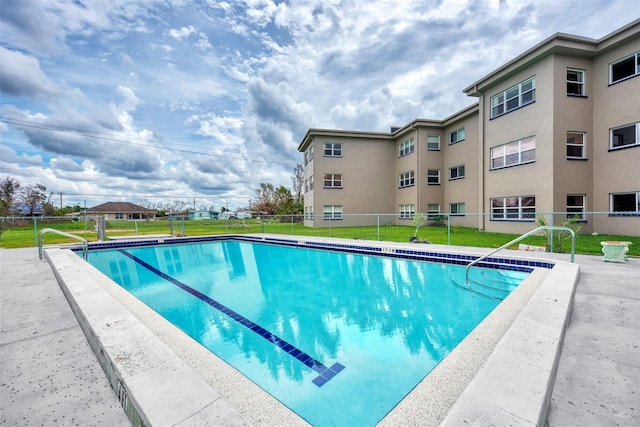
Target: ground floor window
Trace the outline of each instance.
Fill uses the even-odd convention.
[[[567,217],[569,219],[574,219],[585,220],[585,207],[586,195],[567,195],[566,207]]]
[[[531,221],[535,221],[535,197],[531,196],[519,196],[515,197],[507,197],[491,198],[491,220],[498,220],[519,221],[517,220]]]
[[[341,205],[325,205],[323,208],[323,216],[325,220],[331,220],[342,219],[342,214],[343,214]]]
[[[399,208],[399,217],[402,219],[412,219],[415,214],[415,209],[413,204],[406,204],[404,205],[400,205]]]
[[[440,214],[440,204],[428,204],[427,209],[427,218],[431,220],[432,218],[433,220],[435,216]]]
[[[640,215],[640,192],[630,192],[628,193],[624,193],[610,194],[610,212],[619,214],[624,215]]]
[[[124,214],[122,213],[115,213],[115,219],[124,219]]]
[[[313,206],[309,206],[305,207],[305,219],[308,220],[313,220]]]
[[[452,216],[456,215],[461,216],[465,214],[465,203],[452,203],[448,206],[450,207],[449,211]]]

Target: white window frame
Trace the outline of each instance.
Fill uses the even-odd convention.
[[[586,132],[574,131],[567,131],[566,153],[567,159],[586,159],[586,147],[587,137]],[[580,149],[580,155],[578,156],[570,155],[570,151],[575,150]],[[579,136],[580,142],[576,142],[578,138]]]
[[[114,219],[119,220],[123,220],[124,218],[124,213],[115,213],[114,215]]]
[[[440,214],[440,204],[434,204],[436,203],[432,204],[428,204],[427,207],[427,219],[433,219],[435,216]]]
[[[430,185],[440,185],[440,169],[428,169],[427,174],[427,184]],[[435,178],[434,182],[432,182],[433,177],[434,178]]]
[[[410,171],[410,172],[401,173],[399,176],[399,188],[405,188],[410,187],[415,185],[415,178],[414,171]]]
[[[304,180],[304,193],[307,193],[309,190],[308,182],[308,178]]]
[[[450,133],[449,134],[449,145],[455,144],[465,140],[465,129],[466,128],[462,127]]]
[[[323,188],[328,189],[339,189],[343,188],[342,185],[343,185],[342,174],[324,174],[323,177]]]
[[[633,123],[622,126],[619,126],[615,128],[610,129],[610,150],[614,150],[632,147],[635,146],[640,146],[640,122],[638,123]],[[620,130],[627,128],[633,128],[635,135],[635,142],[621,145],[614,145],[614,141],[617,139],[615,133]]]
[[[567,68],[567,96],[586,96],[586,82],[585,78],[586,74],[585,70],[572,68]],[[572,80],[570,77],[571,73],[575,75],[576,80]],[[571,91],[569,87],[574,87],[578,89],[577,91]]]
[[[399,157],[401,157],[405,156],[414,152],[414,138],[411,138],[399,144]]]
[[[610,208],[609,210],[611,214],[619,216],[640,216],[640,191],[635,192],[613,193],[610,193]],[[635,201],[634,205],[636,210],[615,210],[616,207],[615,202],[615,198],[619,196],[635,196]]]
[[[465,178],[465,165],[463,164],[464,165],[460,165],[450,168],[449,169],[449,180],[451,181]],[[454,170],[455,172],[455,177],[454,174]]]
[[[491,111],[491,120],[508,113],[526,105],[535,102],[535,93],[536,89],[535,80],[535,76],[533,76],[491,97],[490,105]]]
[[[531,222],[535,221],[535,196],[516,196],[512,197],[498,197],[490,199],[491,211],[491,221],[524,221]],[[496,205],[496,202],[500,202],[501,206]]]
[[[342,220],[343,216],[342,205],[323,205],[323,220]]]
[[[342,157],[342,143],[327,142],[325,143],[324,144],[324,150],[323,148],[324,157]]]
[[[585,220],[586,204],[586,194],[568,194],[566,198],[566,205],[567,219],[574,219],[577,217],[578,220]]]
[[[427,138],[427,147],[428,151],[440,151],[440,135],[428,135]]]
[[[305,162],[305,166],[306,165],[312,161],[314,156],[314,152],[313,145],[312,143],[305,152],[304,158]]]
[[[490,170],[494,170],[531,163],[535,161],[535,155],[536,141],[535,136],[530,136],[517,141],[515,141],[490,148],[490,155],[491,161],[490,166]]]
[[[411,219],[414,217],[415,213],[415,206],[412,204],[404,204],[399,206],[399,218],[402,219]]]
[[[310,191],[314,189],[314,177],[312,174],[309,178],[309,189]]]
[[[620,59],[614,62],[609,65],[609,84],[611,85],[628,79],[636,76],[640,75],[640,51]],[[614,72],[614,67],[626,61],[631,61],[635,69],[634,73],[618,78],[615,81],[613,76]]]
[[[465,203],[463,202],[459,202],[455,203],[450,203],[449,208],[450,216],[464,216],[465,214]]]

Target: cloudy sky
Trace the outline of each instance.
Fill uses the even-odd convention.
[[[475,102],[461,90],[535,44],[559,31],[597,39],[640,17],[636,0],[288,0],[201,0],[0,0],[0,179],[11,176],[25,185],[40,183],[56,194],[56,205],[62,192],[64,205],[92,206],[107,201],[152,201],[183,200],[198,207],[245,207],[261,181],[291,188],[291,171],[303,158],[296,148],[309,127],[383,131],[417,118],[442,119]]]

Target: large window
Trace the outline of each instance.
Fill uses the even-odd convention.
[[[403,173],[399,175],[399,188],[403,188],[415,185],[414,184],[414,171],[410,171],[410,172]]]
[[[438,169],[429,169],[427,173],[427,181],[428,185],[439,185],[440,183],[440,170]]]
[[[454,144],[464,140],[465,138],[465,127],[458,129],[455,131],[450,133],[449,144]]]
[[[409,154],[413,152],[414,150],[414,139],[412,138],[399,144],[399,157],[401,157]]]
[[[399,208],[399,217],[402,219],[412,219],[415,214],[415,209],[413,204],[406,204],[404,205],[400,205]]]
[[[465,167],[464,165],[460,165],[449,169],[449,179],[452,180],[461,179],[465,177]]]
[[[535,101],[535,77],[532,77],[518,84],[513,86],[491,98],[491,117],[492,119]]]
[[[586,196],[582,194],[580,195],[567,195],[566,202],[566,210],[568,219],[574,219],[585,220],[585,202]]]
[[[324,143],[324,156],[327,157],[342,157],[342,144],[340,143]]]
[[[610,84],[612,84],[634,76],[640,75],[640,52],[636,53],[610,64]]]
[[[463,216],[465,213],[465,203],[451,203],[449,209],[451,216]]]
[[[586,96],[585,85],[585,71],[576,69],[567,69],[567,95],[578,96]]]
[[[427,218],[431,220],[432,219],[436,216],[440,214],[440,204],[428,204],[427,209]]]
[[[326,220],[331,220],[342,219],[342,206],[340,205],[327,205],[323,206],[323,218]]]
[[[567,158],[572,159],[582,159],[586,158],[586,133],[582,132],[567,132],[566,151]]]
[[[516,197],[509,197],[491,198],[491,220],[498,220],[519,221],[517,220],[531,221],[535,221],[535,197],[529,196],[520,196]]]
[[[535,160],[535,152],[536,142],[535,137],[530,137],[491,148],[491,170],[534,162]]]
[[[440,149],[440,136],[438,135],[428,135],[428,150],[431,151],[439,151]]]
[[[324,174],[323,181],[323,187],[326,188],[342,188],[342,175],[340,174]]]
[[[636,123],[628,125],[617,128],[611,129],[610,134],[610,148],[614,149],[633,146],[640,145],[640,123]]]
[[[624,214],[636,215],[640,215],[640,192],[632,192],[628,193],[610,194],[610,211],[615,213]]]

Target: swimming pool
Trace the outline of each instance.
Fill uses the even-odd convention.
[[[502,266],[509,269],[473,269],[472,279],[492,286],[466,289],[464,283],[464,257],[444,257],[444,265],[419,261],[443,256],[422,251],[383,250],[347,245],[321,248],[347,251],[339,253],[321,250],[306,242],[247,242],[240,239],[226,239],[197,244],[135,247],[120,246],[116,249],[89,252],[89,261],[144,302],[244,374],[314,425],[345,425],[357,419],[359,425],[373,425],[390,410],[500,302],[533,267],[521,262]],[[507,292],[495,291],[495,287],[503,287]]]

